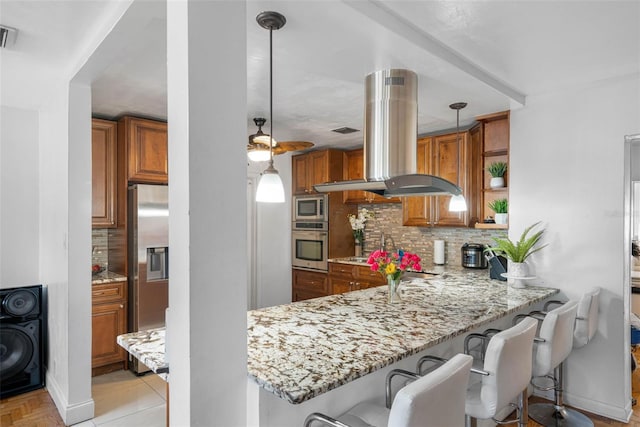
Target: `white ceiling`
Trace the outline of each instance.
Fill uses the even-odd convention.
[[[285,15],[288,23],[274,34],[274,136],[280,140],[309,140],[320,146],[353,146],[361,144],[362,132],[342,136],[330,130],[345,126],[362,129],[364,97],[364,77],[369,73],[382,68],[409,68],[419,74],[419,134],[455,126],[455,114],[447,105],[463,100],[469,104],[461,113],[462,124],[471,122],[475,116],[520,107],[517,97],[541,94],[591,82],[627,76],[640,71],[640,1],[366,1],[247,1],[247,64],[248,90],[247,133],[254,133],[253,116],[268,117],[268,82],[269,34],[254,21],[258,12],[272,9]],[[113,17],[126,10],[125,16],[137,24],[122,30],[118,27],[96,53],[109,63],[92,78],[93,112],[112,119],[127,112],[166,120],[166,6],[160,1],[137,0],[128,11],[127,3],[115,1],[0,0],[0,24],[19,29],[16,45],[1,52],[2,105],[28,106],[29,93],[44,89],[48,82],[47,73],[73,71],[80,54],[95,43],[92,36]]]

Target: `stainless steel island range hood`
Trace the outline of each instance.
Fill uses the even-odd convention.
[[[365,179],[318,184],[313,187],[319,192],[326,192],[352,190],[362,190],[372,192],[386,197],[428,195],[448,195],[461,196],[462,192],[461,188],[451,182],[436,176],[416,173],[417,147],[417,76],[413,71],[402,69],[388,69],[369,74],[366,78],[364,146],[364,173]]]

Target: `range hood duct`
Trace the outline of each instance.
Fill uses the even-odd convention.
[[[326,192],[352,190],[360,190],[372,192],[387,197],[427,195],[459,195],[463,192],[458,186],[437,176],[420,174],[416,174],[417,152],[417,76],[413,71],[402,69],[389,69],[375,72],[366,76],[365,87],[364,165],[364,180],[356,180],[326,183],[313,186],[319,192]]]

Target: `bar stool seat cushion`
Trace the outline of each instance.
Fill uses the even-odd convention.
[[[483,370],[491,375],[482,376],[482,381],[471,385],[468,389],[465,407],[466,414],[476,419],[488,419],[494,417],[499,410],[508,405],[526,389],[531,376],[532,362],[532,348],[537,325],[537,321],[532,318],[525,318],[518,324],[493,336],[489,342],[485,353]]]
[[[540,327],[539,336],[543,341],[535,343],[534,348],[535,355],[533,361],[533,376],[536,377],[547,375],[569,356],[573,346],[573,340],[575,320],[578,302],[572,300],[553,310],[547,313]]]
[[[472,363],[472,357],[464,354],[457,354],[443,365],[425,376],[405,386],[397,393],[390,410],[382,405],[378,405],[373,401],[367,401],[358,404],[336,419],[352,427],[366,427],[377,426],[402,427],[415,426],[426,427],[463,426],[465,421],[465,399],[470,370]]]
[[[601,288],[597,287],[582,296],[579,302],[577,310],[577,318],[574,333],[573,347],[578,348],[582,347],[588,343],[593,337],[597,331],[598,323],[599,298],[600,290]]]

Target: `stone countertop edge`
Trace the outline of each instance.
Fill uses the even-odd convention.
[[[379,287],[250,311],[247,315],[248,331],[248,376],[264,389],[293,404],[298,404],[445,341],[542,301],[559,292],[558,289],[528,286],[524,289],[513,289],[504,282],[489,279],[486,270],[460,271],[447,270],[447,275],[427,280],[421,284],[404,284],[402,291],[403,300],[396,304],[387,304],[387,286]]]
[[[116,273],[109,271],[104,271],[92,276],[92,285],[100,284],[104,284],[116,282],[127,282],[127,276]]]
[[[135,357],[148,367],[155,373],[159,375],[166,381],[168,381],[169,364],[165,359],[165,328],[161,327],[138,332],[134,332],[117,336],[117,343],[133,356]]]

